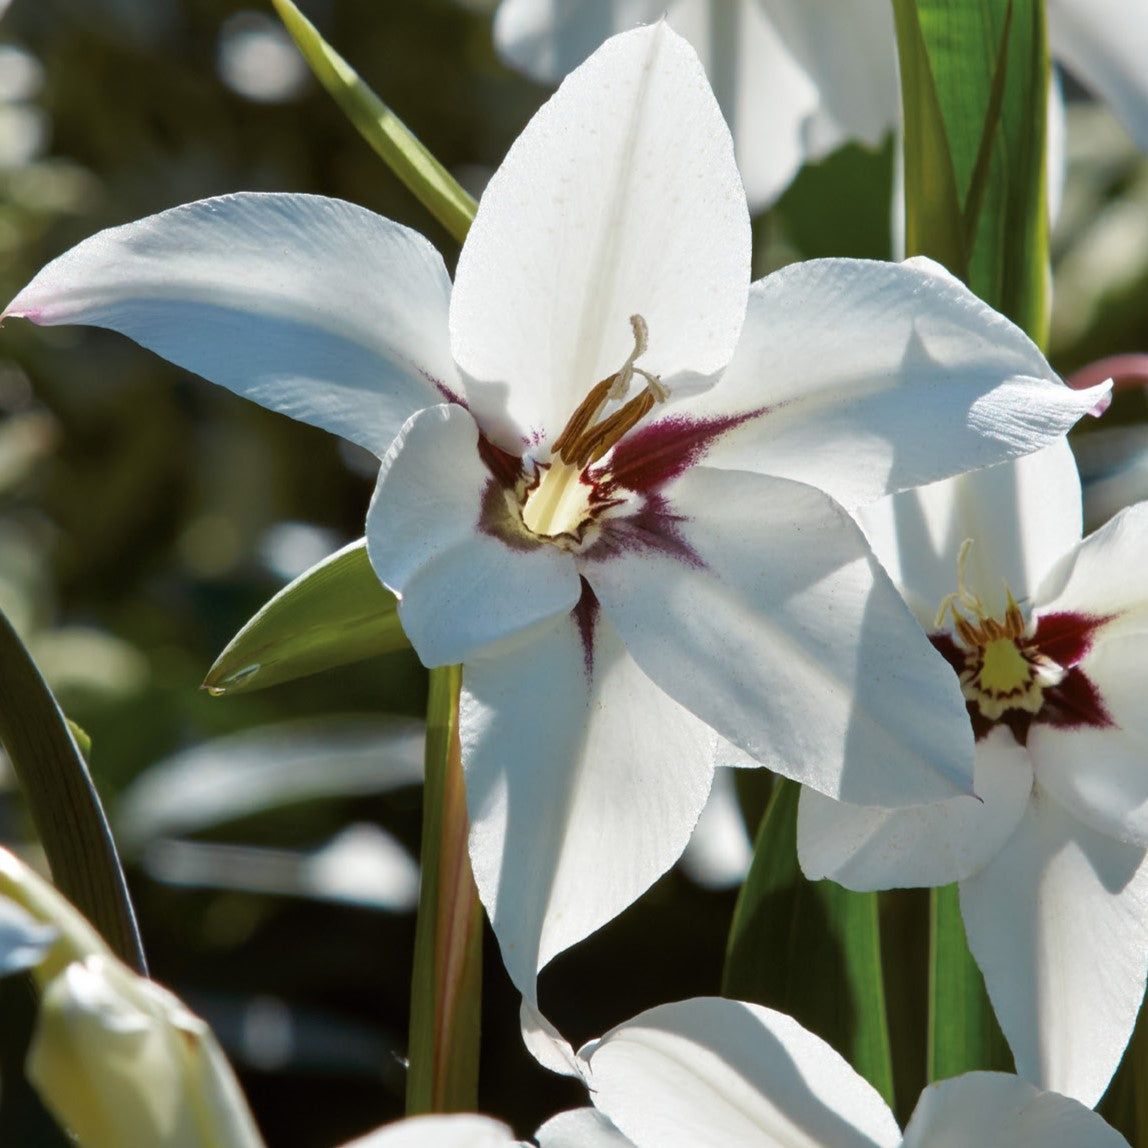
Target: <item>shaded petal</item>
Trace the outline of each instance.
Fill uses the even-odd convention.
[[[1148,20],[1141,0],[1048,0],[1047,15],[1050,47],[1054,55],[1069,67],[1075,77],[1109,103],[1142,150],[1148,150],[1148,73],[1143,65],[1148,53]]]
[[[1028,740],[1039,783],[1048,789],[1069,811],[1099,832],[1116,839],[1148,848],[1148,707],[1144,706],[1148,685],[1148,657],[1143,632],[1105,640],[1085,658],[1082,668],[1098,692],[1113,726],[1099,727],[1059,728],[1037,723],[1032,726]]]
[[[807,788],[801,792],[798,821],[798,855],[804,874],[812,880],[828,877],[850,889],[862,891],[900,887],[940,886],[969,877],[1000,851],[1022,817],[1031,795],[1033,771],[1028,752],[1005,730],[997,730],[977,746],[974,796],[958,796],[938,803],[895,809],[861,806],[835,801]]]
[[[964,541],[973,540],[964,570],[967,588],[981,598],[990,616],[1001,617],[1007,605],[1007,588],[1022,602],[1030,598],[1044,576],[1081,537],[1081,486],[1071,449],[1062,437],[1050,446],[1020,459],[901,493],[859,509],[858,518],[876,554],[914,608],[923,625],[932,631],[940,601],[957,590],[957,562]]]
[[[16,902],[0,897],[0,977],[31,969],[42,961],[58,935],[58,930],[52,925],[35,918]]]
[[[1037,785],[1028,810],[1008,844],[981,872],[961,884],[961,905],[969,945],[983,973],[994,1010],[1012,1049],[1019,1073],[1041,1087],[1071,1096],[1091,1107],[1100,1098],[1123,1055],[1143,997],[1148,966],[1148,866],[1142,849],[1104,837],[1075,819]]]
[[[744,880],[753,857],[753,846],[748,833],[737,793],[733,775],[728,767],[723,766],[715,771],[710,794],[681,860],[681,869],[694,881],[704,887],[717,889],[737,887]]]
[[[395,1122],[345,1144],[341,1148],[501,1148],[506,1145],[526,1145],[516,1138],[508,1125],[487,1116],[466,1113],[417,1115]]]
[[[516,541],[513,545],[483,528],[486,498],[502,498],[501,488],[478,454],[478,430],[468,413],[456,405],[442,405],[420,411],[404,427],[383,460],[366,527],[369,557],[378,576],[399,598],[399,615],[406,633],[425,666],[461,663],[485,646],[554,615],[567,613],[579,599],[580,583],[570,556],[556,546]]]
[[[758,1148],[764,1143],[782,1148],[870,1148],[900,1144],[900,1131],[883,1099],[836,1051],[791,1018],[763,1007],[719,998],[698,998],[651,1009],[612,1030],[582,1053],[588,1064],[593,1102],[640,1148],[696,1148],[700,1145]]]
[[[633,1143],[614,1127],[607,1117],[592,1108],[581,1108],[561,1113],[552,1118],[539,1128],[536,1135],[539,1148],[633,1148]]]
[[[1016,1076],[1001,1073],[975,1072],[932,1084],[923,1091],[906,1130],[903,1148],[967,1148],[971,1145],[998,1145],[1010,1148],[1115,1148],[1128,1142],[1095,1113],[1073,1099],[1051,1092],[1044,1092]]]
[[[488,185],[458,263],[450,320],[452,348],[467,379],[466,394],[483,432],[517,454],[526,443],[554,437],[595,383],[619,370],[634,346],[629,316],[641,313],[649,327],[649,350],[639,363],[673,388],[715,375],[728,362],[741,327],[749,278],[750,239],[748,214],[728,132],[694,51],[662,22],[613,38],[569,78],[525,128]]]
[[[529,1002],[534,1000],[536,972],[552,957],[609,921],[640,895],[680,857],[707,796],[713,771],[713,732],[652,684],[627,654],[611,624],[585,599],[577,611],[467,663],[464,673],[460,728],[471,826],[470,853],[476,881],[513,981]]]
[[[1060,382],[1038,349],[1021,330],[987,306],[938,265],[918,257],[900,265],[834,258],[793,264],[753,284],[739,348],[717,387],[686,402],[684,412],[703,418],[759,411],[719,440],[706,456],[709,465],[770,473],[812,483],[851,507],[893,492],[1029,453],[1061,437],[1110,387],[1074,392]]]
[[[87,324],[115,329],[174,362],[271,409],[334,432],[381,455],[407,416],[442,397],[434,388],[460,389],[450,355],[446,324],[451,286],[440,255],[421,235],[359,207],[337,200],[305,195],[239,194],[192,203],[95,235],[52,262],[9,305],[4,316],[22,316],[44,325]]]
[[[604,529],[600,560],[585,563],[584,572],[634,658],[659,685],[758,762],[824,792],[863,804],[914,804],[972,790],[973,739],[957,678],[931,645],[871,553],[859,528],[834,501],[811,487],[765,476],[697,467],[666,488],[662,514],[646,513],[648,536],[663,535],[678,546],[643,547],[622,534],[622,545],[609,547]]]

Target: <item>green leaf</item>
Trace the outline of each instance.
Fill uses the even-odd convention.
[[[0,740],[8,755],[48,861],[56,887],[96,928],[114,952],[131,967],[144,974],[146,964],[133,909],[109,826],[82,753],[57,702],[7,618],[0,611]]]
[[[306,571],[268,601],[225,648],[211,668],[202,686],[214,695],[233,694],[263,688],[379,654],[410,647],[397,616],[397,599],[381,585],[368,560],[365,538],[347,546]]]
[[[460,244],[464,240],[476,211],[477,203],[394,113],[362,80],[346,61],[332,49],[291,0],[272,0],[279,16],[315,75],[366,140],[404,184]]]
[[[470,1111],[477,1109],[482,975],[481,971],[483,915],[470,865],[467,845],[468,825],[458,725],[462,667],[448,666],[431,669],[427,714],[426,751],[420,893],[412,980],[406,1113]]]
[[[962,277],[979,296],[1023,327],[1039,343],[1047,335],[1047,217],[1045,161],[1048,62],[1043,0],[895,0],[905,119],[907,253],[932,255]]]
[[[830,881],[809,882],[800,871],[795,847],[799,784],[779,778],[757,836],[753,863],[738,900],[728,942],[722,992],[727,997],[759,1003],[790,1014],[845,1055],[893,1107],[893,1077],[885,1005],[877,895],[853,893]]]
[[[952,885],[930,890],[929,1018],[927,1077],[929,1082],[980,1069],[1015,1071],[1009,1050],[991,1007],[982,975],[968,948],[960,909],[958,887]]]

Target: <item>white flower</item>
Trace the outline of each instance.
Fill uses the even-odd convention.
[[[697,48],[734,135],[738,159],[751,207],[756,211],[776,201],[804,163],[816,161],[850,139],[874,146],[897,124],[899,101],[892,5],[886,0],[563,0],[501,0],[494,23],[495,45],[507,61],[539,80],[552,83],[582,61],[607,36],[666,14],[670,24]],[[1053,56],[1111,106],[1142,149],[1148,151],[1148,24],[1143,0],[1047,0],[1048,35]],[[1058,86],[1052,87],[1050,111],[1054,127],[1063,116]]]
[[[1020,1072],[1034,1082],[1095,1105],[1121,1059],[1143,997],[1148,964],[1148,713],[1143,702],[1148,682],[1148,503],[1129,508],[1081,542],[1080,486],[1071,454],[1063,443],[1024,460],[898,496],[864,512],[875,546],[939,648],[959,673],[978,740],[975,798],[962,797],[919,808],[893,811],[837,804],[805,791],[800,802],[798,842],[802,866],[810,877],[829,876],[854,890],[961,882],[961,905],[968,939]]]
[[[786,1015],[761,1006],[720,998],[698,998],[652,1008],[583,1047],[576,1056],[553,1032],[529,1034],[532,1047],[552,1067],[583,1077],[595,1106],[638,1148],[966,1148],[1114,1148],[1127,1142],[1082,1104],[1003,1073],[971,1073],[934,1084],[924,1090],[903,1135],[885,1101],[834,1049]]]
[[[828,261],[794,266],[749,287],[749,222],[729,137],[695,54],[662,23],[609,40],[533,119],[491,181],[460,257],[453,291],[439,255],[417,234],[346,203],[301,196],[236,196],[194,204],[93,237],[46,268],[6,311],[44,324],[85,322],[114,328],[242,395],[350,438],[383,460],[366,528],[373,567],[399,598],[402,622],[424,664],[464,663],[461,733],[475,876],[512,977],[529,997],[540,966],[620,912],[680,856],[709,789],[716,755],[728,739],[755,760],[832,795],[870,803],[922,802],[969,790],[973,742],[958,690],[842,507],[1038,448],[1062,433],[1106,388],[1079,394],[1061,385],[1031,341],[934,265]]]

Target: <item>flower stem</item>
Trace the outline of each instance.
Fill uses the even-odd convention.
[[[481,993],[482,913],[467,853],[468,828],[458,726],[461,666],[431,669],[427,716],[421,887],[416,930],[409,1043],[407,1114],[475,1110],[477,1103]]]

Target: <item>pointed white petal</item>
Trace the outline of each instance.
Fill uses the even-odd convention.
[[[903,1148],[969,1148],[973,1145],[995,1148],[1115,1148],[1128,1143],[1099,1116],[1077,1101],[1053,1092],[1044,1092],[1018,1077],[1001,1073],[976,1072],[934,1083],[923,1091],[906,1131]]]
[[[1001,617],[1007,604],[1007,587],[1018,601],[1028,601],[1046,573],[1081,537],[1081,487],[1071,449],[1063,437],[1048,447],[1017,460],[907,491],[859,509],[857,516],[879,559],[916,609],[923,624],[932,631],[940,601],[957,590],[957,563],[962,544],[969,539],[974,543],[966,558],[965,579],[968,589],[980,597],[991,615]]]
[[[607,1117],[592,1108],[584,1108],[561,1113],[547,1121],[535,1134],[539,1148],[633,1148],[633,1143],[612,1125]]]
[[[1148,53],[1148,22],[1142,0],[1048,0],[1047,13],[1050,47],[1054,55],[1069,67],[1075,77],[1108,102],[1141,148],[1148,151],[1148,73],[1143,65]]]
[[[1105,838],[1073,818],[1038,785],[1025,817],[1006,847],[984,869],[961,885],[961,906],[970,948],[980,965],[993,1006],[1014,1055],[1019,1073],[1039,1086],[1069,1095],[1092,1107],[1101,1096],[1124,1052],[1143,997],[1148,966],[1148,867],[1143,850]]]
[[[582,1054],[588,1061],[593,1102],[640,1148],[762,1148],[763,1144],[783,1148],[869,1148],[898,1145],[901,1137],[895,1119],[878,1093],[833,1049],[789,1017],[760,1006],[717,998],[699,998],[652,1009],[612,1030]]]
[[[1028,736],[1038,782],[1049,790],[1065,807],[1097,831],[1121,841],[1148,847],[1148,707],[1144,706],[1148,685],[1148,660],[1143,630],[1102,641],[1082,662],[1081,669],[1097,691],[1112,726],[1063,728],[1034,724]]]
[[[502,506],[502,489],[478,454],[478,431],[472,418],[459,406],[443,405],[425,409],[408,421],[385,456],[367,520],[368,553],[378,577],[400,597],[399,614],[405,631],[425,666],[460,663],[489,644],[557,614],[567,613],[579,599],[580,583],[570,556],[556,546],[505,540],[490,531],[486,506],[492,498]]]
[[[860,806],[835,801],[805,787],[800,796],[798,824],[798,854],[803,871],[810,880],[828,877],[853,890],[939,886],[968,878],[998,853],[1020,821],[1031,795],[1033,771],[1029,756],[1007,730],[995,730],[977,748],[974,796],[960,796],[932,804],[896,809]]]
[[[956,676],[933,648],[872,555],[858,527],[838,505],[815,488],[765,476],[695,467],[663,490],[664,508],[647,525],[651,539],[663,532],[661,549],[637,536],[610,547],[604,534],[601,558],[584,564],[584,572],[636,661],[664,689],[761,764],[828,794],[865,804],[910,805],[971,791],[974,741]]]
[[[1123,510],[1064,556],[1042,581],[1034,596],[1040,613],[1072,612],[1092,617],[1118,616],[1102,632],[1104,640],[1116,633],[1142,632],[1148,628],[1148,502],[1142,502]]]
[[[266,407],[332,431],[381,455],[407,416],[442,397],[435,387],[459,390],[446,330],[450,283],[439,254],[421,235],[354,205],[311,195],[238,194],[185,205],[92,237],[52,262],[9,304],[4,316],[22,316],[41,324],[89,324],[118,330],[168,359]]]
[[[707,465],[771,473],[812,483],[852,507],[896,491],[1031,452],[1061,437],[1109,388],[1074,392],[1059,381],[1040,352],[1021,330],[982,303],[943,269],[923,258],[899,264],[835,259],[793,264],[754,284],[738,350],[718,386],[686,402],[685,411],[696,418],[759,412],[719,440],[707,455]]]
[[[584,1066],[572,1047],[532,1001],[524,996],[520,1005],[520,1029],[525,1046],[538,1063],[552,1072],[581,1079]]]
[[[451,347],[467,379],[467,400],[484,431],[507,449],[520,451],[524,441],[554,438],[593,385],[618,370],[634,348],[629,316],[640,313],[649,325],[649,349],[638,365],[662,377],[671,390],[721,371],[732,353],[744,314],[751,252],[748,215],[727,129],[695,54],[664,22],[613,38],[568,79],[525,129],[488,185],[460,257],[450,315]]]
[[[521,1145],[528,1148],[522,1141],[517,1140],[509,1126],[492,1118],[476,1114],[432,1114],[410,1117],[383,1127],[343,1145],[342,1148],[502,1148],[507,1145]]]
[[[578,611],[466,664],[460,726],[471,828],[470,853],[476,880],[513,982],[533,1002],[536,972],[557,954],[609,921],[648,888],[681,854],[708,794],[713,768],[713,736],[707,727],[654,686],[629,657],[607,619],[584,601]]]

